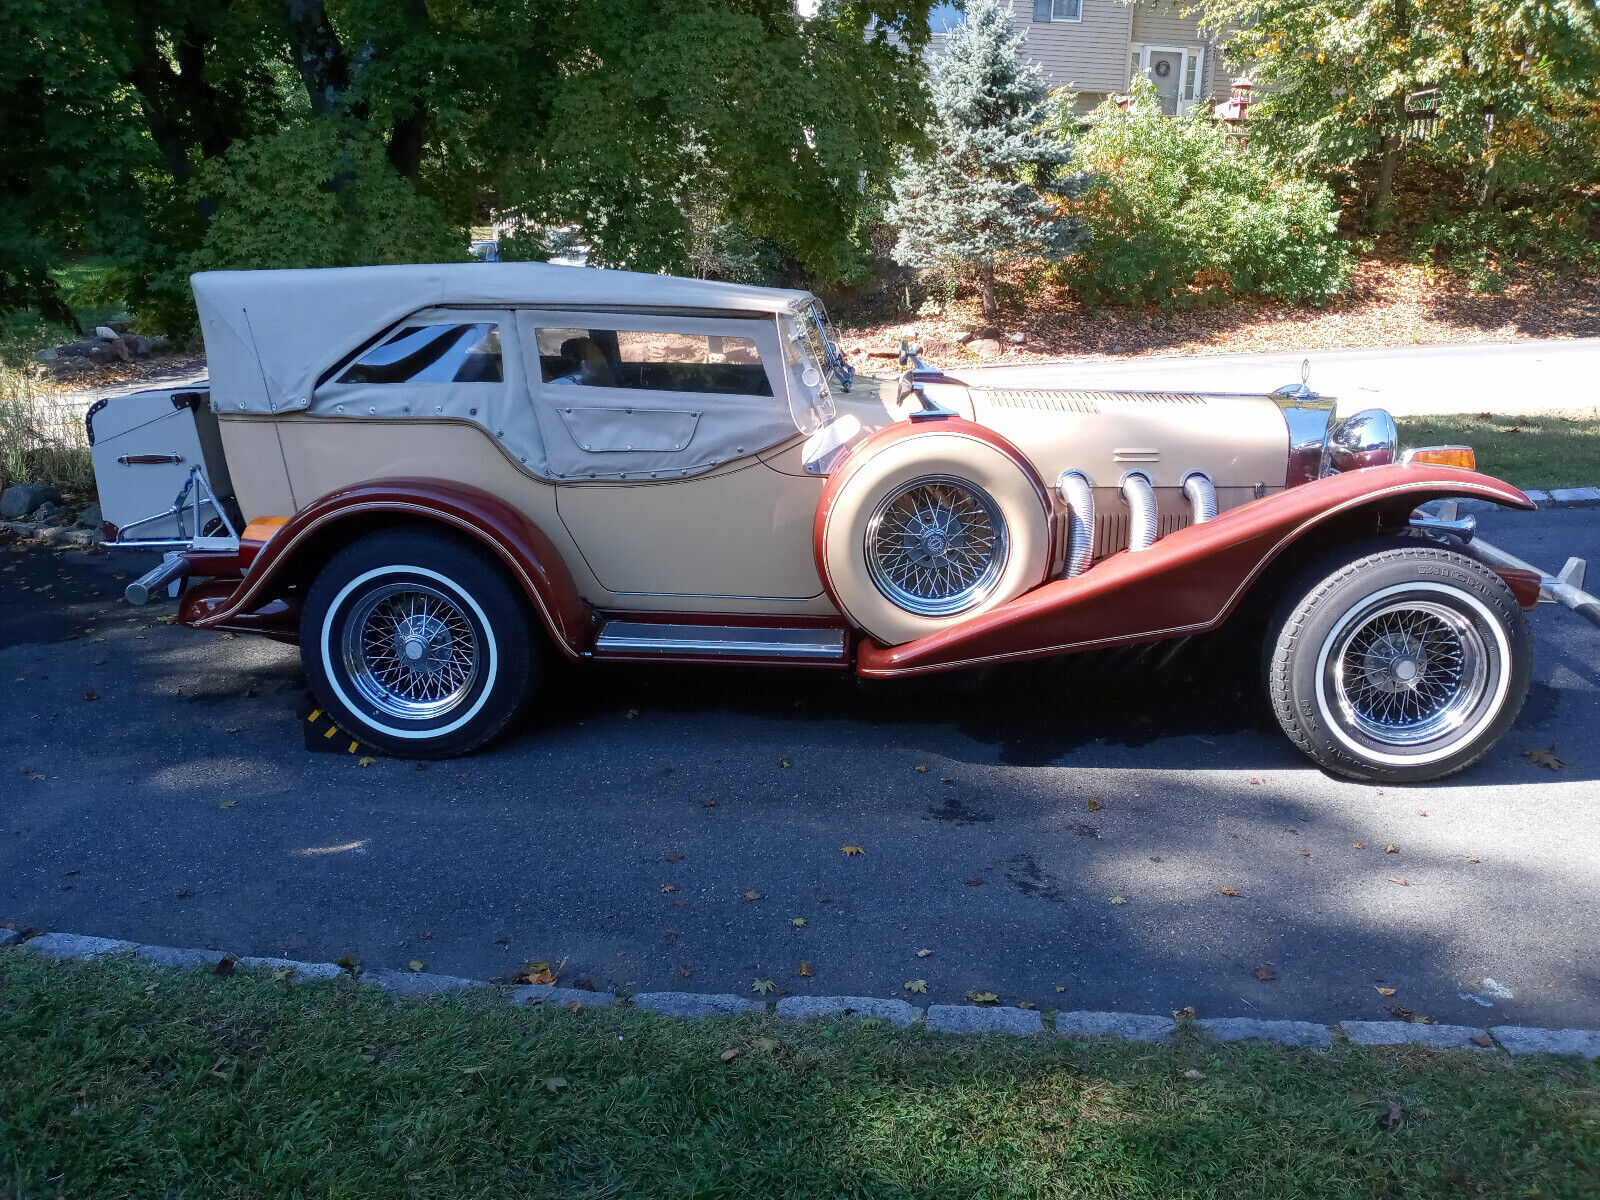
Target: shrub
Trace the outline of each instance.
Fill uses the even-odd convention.
[[[1077,144],[1077,165],[1091,174],[1091,185],[1075,205],[1090,230],[1078,254],[1063,265],[1063,277],[1090,303],[1200,303],[1233,295],[1256,295],[1291,301],[1321,301],[1345,287],[1349,253],[1335,231],[1339,214],[1331,191],[1322,184],[1276,175],[1262,158],[1233,142],[1221,127],[1205,119],[1163,117],[1149,83],[1138,79],[1129,110],[1108,99],[1090,117],[1090,129]]]

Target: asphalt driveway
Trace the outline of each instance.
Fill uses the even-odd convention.
[[[1201,1014],[1386,1019],[1390,1004],[1452,1022],[1600,1026],[1600,960],[1595,909],[1600,867],[1600,631],[1548,606],[1536,614],[1537,680],[1517,727],[1483,766],[1438,786],[1382,789],[1333,781],[1308,765],[1276,730],[1241,664],[1200,659],[1170,678],[1089,684],[1039,666],[907,686],[864,685],[842,675],[723,670],[564,669],[515,736],[470,759],[420,766],[356,753],[314,721],[293,647],[173,627],[170,601],[130,610],[118,596],[142,559],[0,546],[0,680],[9,685],[0,730],[0,922],[170,944],[400,967],[417,958],[431,971],[488,978],[543,959],[602,988],[748,992],[757,978],[794,993],[906,996],[904,983],[926,981],[925,1002],[958,1001],[970,989],[1047,1007],[1164,1011],[1194,1004]],[[1577,553],[1600,565],[1600,510],[1487,515],[1484,535],[1548,569]],[[1552,771],[1523,757],[1550,748],[1566,765]]]

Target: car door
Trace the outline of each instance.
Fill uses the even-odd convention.
[[[561,518],[600,584],[617,595],[638,597],[642,607],[715,607],[720,599],[802,600],[822,593],[811,549],[811,523],[822,480],[781,474],[755,457],[799,436],[789,414],[776,323],[771,319],[526,310],[519,315],[520,344]]]

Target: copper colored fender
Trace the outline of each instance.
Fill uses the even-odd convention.
[[[938,632],[892,648],[864,642],[858,654],[858,674],[876,678],[960,668],[1199,633],[1220,625],[1261,572],[1291,543],[1331,518],[1371,510],[1374,534],[1382,527],[1401,527],[1415,506],[1446,497],[1480,497],[1523,510],[1536,507],[1519,489],[1477,472],[1439,466],[1391,465],[1334,475],[1230,510],[1208,522],[1179,529],[1140,553],[1119,552],[1075,578],[1052,580],[1009,603]]]
[[[186,622],[201,628],[239,628],[246,615],[274,599],[272,585],[314,534],[363,515],[414,519],[452,526],[502,560],[560,650],[574,659],[587,647],[592,631],[591,607],[581,599],[563,560],[546,535],[521,512],[483,489],[442,480],[416,477],[368,481],[329,493],[297,513],[273,535],[250,565],[241,582],[220,603],[212,596],[182,610]]]

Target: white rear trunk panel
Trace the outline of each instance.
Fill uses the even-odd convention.
[[[201,467],[218,501],[228,501],[232,491],[214,414],[209,411],[206,388],[193,386],[169,390],[155,390],[108,398],[92,408],[87,419],[103,519],[123,530],[124,540],[190,539],[202,532],[193,527],[192,494],[187,498],[182,516],[167,515],[196,467]],[[218,515],[211,503],[202,502],[200,516],[202,527]]]

